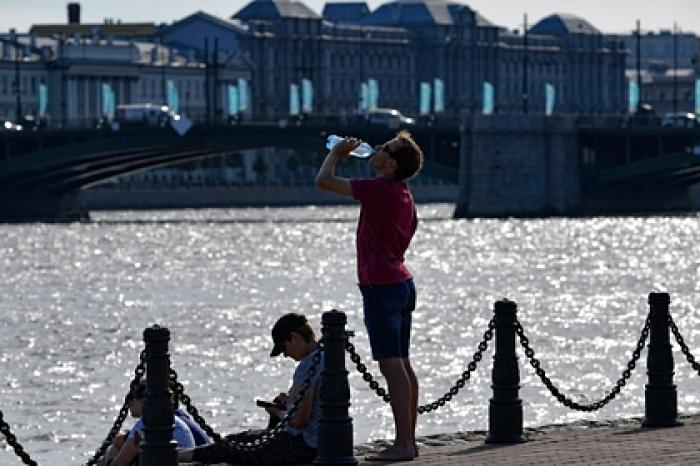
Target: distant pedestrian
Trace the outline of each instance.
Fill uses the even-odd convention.
[[[394,445],[367,459],[392,461],[411,460],[418,455],[415,437],[417,415],[418,383],[409,359],[409,350],[412,316],[416,300],[416,293],[412,274],[404,264],[404,255],[416,230],[418,221],[414,199],[406,181],[418,173],[423,163],[422,151],[407,131],[401,131],[392,139],[377,147],[369,162],[377,176],[369,179],[346,179],[334,175],[337,161],[349,157],[350,152],[361,143],[356,138],[346,138],[329,152],[319,170],[315,183],[322,189],[339,194],[352,197],[362,203],[356,237],[358,282],[363,298],[364,318],[374,359],[378,361],[381,372],[387,380],[395,426]]]

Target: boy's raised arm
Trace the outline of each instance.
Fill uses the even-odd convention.
[[[335,167],[338,161],[342,158],[349,157],[350,152],[360,144],[360,141],[354,138],[346,138],[336,145],[327,155],[320,168],[316,178],[316,185],[322,189],[339,194],[348,196],[352,196],[352,187],[349,179],[335,176]]]

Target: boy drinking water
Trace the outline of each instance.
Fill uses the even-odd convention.
[[[422,151],[407,131],[400,131],[396,137],[377,147],[369,162],[376,174],[376,178],[351,180],[335,176],[335,166],[340,159],[349,157],[350,152],[361,143],[356,138],[346,138],[332,148],[322,164],[316,178],[316,185],[325,190],[354,198],[362,204],[356,236],[358,284],[363,298],[364,317],[373,356],[387,382],[395,426],[395,440],[392,446],[367,459],[371,460],[398,461],[413,460],[418,454],[415,439],[418,393],[418,383],[409,361],[409,347],[411,328],[411,312],[415,309],[416,293],[411,274],[404,264],[404,255],[417,228],[417,215],[412,193],[405,182],[419,171],[423,163]]]

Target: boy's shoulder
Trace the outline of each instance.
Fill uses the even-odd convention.
[[[410,191],[409,185],[402,181],[388,178],[378,177],[372,178],[360,178],[351,180],[351,184],[353,192],[353,196],[357,199],[362,200],[369,196],[373,196],[380,192],[383,195],[389,196],[393,194],[400,195]]]
[[[295,371],[295,376],[305,376],[309,372],[315,361],[315,354],[320,353],[319,356],[318,362],[315,368],[315,373],[316,375],[320,374],[323,362],[323,351],[319,348],[317,348],[301,360],[298,364]]]

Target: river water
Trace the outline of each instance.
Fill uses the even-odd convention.
[[[361,356],[370,362],[368,343],[361,316],[361,298],[355,284],[354,237],[358,209],[352,206],[269,209],[191,210],[152,212],[96,212],[90,224],[0,225],[0,410],[30,454],[42,464],[69,465],[85,462],[107,434],[125,394],[142,346],[142,330],[153,322],[170,328],[173,366],[199,410],[222,434],[265,425],[266,415],[252,400],[270,397],[287,388],[294,364],[286,358],[269,359],[269,329],[279,315],[291,311],[305,312],[317,329],[323,312],[335,308],[346,312]],[[647,295],[651,290],[671,293],[671,311],[692,350],[700,353],[698,244],[699,216],[560,219],[452,220],[452,205],[419,205],[422,221],[407,258],[418,288],[419,300],[414,316],[413,361],[421,386],[421,403],[432,401],[446,391],[465,369],[491,317],[494,301],[506,297],[517,302],[521,321],[544,368],[562,391],[583,402],[603,397],[626,366],[648,312]],[[597,413],[577,413],[558,405],[520,357],[525,422],[527,426],[643,415],[645,366],[644,359],[619,397]],[[474,375],[452,403],[419,419],[419,434],[487,429],[492,347]],[[353,371],[351,379],[355,443],[393,436],[391,412]],[[674,345],[680,411],[700,412],[700,382]],[[11,450],[0,452],[0,464],[14,464]]]

